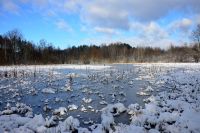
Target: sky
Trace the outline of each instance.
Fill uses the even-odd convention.
[[[191,42],[190,36],[192,31],[198,23],[200,25],[200,0],[0,0],[0,34],[4,34],[10,30],[17,29],[22,33],[24,38],[37,44],[42,39],[44,39],[51,43],[56,47],[65,48],[73,46],[77,46],[85,44],[89,45],[96,44],[94,45],[108,44],[114,42],[123,42],[128,43],[132,46],[146,46],[166,48],[172,44],[175,45],[181,45]]]

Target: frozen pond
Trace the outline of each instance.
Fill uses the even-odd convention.
[[[51,116],[54,110],[60,107],[68,108],[69,105],[75,105],[79,108],[73,110],[69,110],[63,117],[63,119],[71,115],[72,116],[79,118],[82,126],[88,126],[87,122],[91,120],[95,123],[100,123],[101,119],[101,114],[100,110],[108,104],[119,103],[117,102],[123,103],[126,107],[132,103],[138,103],[144,107],[143,99],[147,96],[140,96],[136,94],[141,88],[145,88],[149,86],[153,87],[149,80],[139,80],[138,69],[136,72],[136,66],[129,64],[115,64],[113,65],[104,65],[99,68],[88,66],[80,65],[68,67],[43,67],[34,67],[29,70],[29,66],[25,69],[19,67],[14,70],[18,72],[14,74],[15,72],[5,68],[1,70],[0,89],[1,92],[0,97],[0,109],[3,110],[5,109],[7,102],[14,106],[17,102],[24,103],[30,106],[33,110],[33,114],[43,114],[44,117]],[[125,113],[116,118],[116,122],[120,122],[128,124],[129,122],[127,118],[130,117]]]
[[[199,125],[200,121],[200,63],[158,63],[144,64],[123,64],[101,65],[66,65],[16,66],[0,67],[0,122],[0,132],[35,132],[39,133],[68,132],[93,133],[100,132],[126,133],[139,132],[143,133],[162,132],[189,132],[200,133]]]

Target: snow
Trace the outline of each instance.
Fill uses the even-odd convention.
[[[188,109],[188,108],[184,110],[181,116],[177,122],[177,125],[182,126],[179,128],[182,128],[183,130],[184,126],[187,126],[188,131],[190,132],[194,131],[192,132],[200,132],[200,126],[199,128],[200,118],[200,112],[199,112],[200,110],[196,111],[195,109]]]
[[[50,106],[46,105],[43,107],[43,111],[46,112],[50,111],[52,108]]]
[[[79,75],[75,73],[70,73],[66,75],[68,78],[75,78],[79,77]]]
[[[53,114],[57,115],[61,115],[61,116],[66,114],[67,113],[67,109],[64,107],[59,107],[59,108],[54,110]]]
[[[78,126],[79,128],[80,123],[78,119],[74,118],[71,116],[70,116],[64,121],[65,125],[65,130],[68,131],[72,131],[77,130]]]
[[[32,118],[22,117],[21,116],[14,114],[10,115],[2,115],[0,118],[0,132],[9,131],[13,131],[11,130],[20,126],[20,125],[24,125],[30,121],[31,119]]]
[[[125,106],[121,103],[117,103],[115,104],[109,104],[104,108],[101,110],[103,113],[106,112],[108,112],[115,116],[120,114],[121,113],[126,111],[126,110]]]
[[[44,93],[50,93],[54,94],[55,92],[55,90],[51,88],[45,88],[41,91]]]
[[[115,131],[116,129],[115,133],[134,133],[132,132],[137,133],[145,133],[146,132],[144,128],[139,126],[132,126],[134,125],[129,126],[121,124],[117,127],[116,127]]]
[[[132,80],[128,82],[129,85],[133,85],[134,83]]]
[[[105,101],[100,101],[99,103],[102,105],[106,105],[109,104]]]
[[[35,115],[33,119],[32,119],[24,125],[26,128],[30,129],[35,132],[37,132],[39,127],[43,126],[45,122],[45,120],[42,116],[41,114],[39,115]]]
[[[79,109],[78,108],[78,106],[73,104],[71,105],[69,105],[68,108],[70,111],[75,110]]]
[[[153,95],[145,99],[142,100],[147,103],[152,102],[156,102],[156,100],[155,95],[154,97]]]
[[[62,90],[67,91],[73,91],[72,86],[68,85],[62,88],[64,89]]]
[[[151,133],[168,132],[177,133],[181,132],[185,133],[187,132],[200,133],[200,91],[199,87],[200,83],[200,64],[176,64],[172,63],[166,64],[161,63],[159,64],[135,64],[136,70],[139,76],[135,79],[148,80],[148,84],[144,85],[145,89],[139,90],[138,94],[142,95],[147,94],[144,100],[146,105],[143,107],[139,104],[133,103],[126,107],[123,103],[119,103],[107,104],[107,100],[97,101],[103,107],[100,112],[101,114],[101,121],[98,125],[91,119],[83,122],[86,124],[92,124],[89,129],[80,127],[80,121],[72,116],[68,116],[68,110],[84,111],[90,114],[90,110],[96,110],[94,105],[89,105],[93,100],[89,93],[90,89],[86,90],[87,96],[79,99],[85,105],[81,105],[78,103],[70,103],[67,107],[60,107],[54,110],[52,116],[44,118],[41,114],[37,115],[33,115],[32,108],[22,103],[17,103],[13,106],[15,102],[8,102],[4,110],[0,111],[0,132],[4,132],[37,133],[49,132],[52,133],[56,131],[60,132],[101,133],[105,132],[116,133],[130,133],[134,132],[141,133]],[[115,118],[123,113],[127,113],[130,117],[131,122],[128,124],[116,123]],[[117,99],[118,96],[125,97],[129,93],[124,93],[119,86],[113,85],[115,92],[112,93],[113,98]],[[85,66],[72,66],[57,66],[53,67],[79,69],[87,69]],[[49,87],[42,90],[45,93],[52,93],[53,91]],[[59,118],[64,115],[68,117],[61,122]],[[57,102],[62,101],[58,98],[54,96],[53,100]],[[132,81],[131,79],[127,80],[127,85],[132,85]],[[4,69],[8,70],[9,68],[0,67],[0,71]],[[155,93],[156,87],[162,89]],[[21,95],[12,90],[17,97]],[[105,96],[97,91],[97,97],[100,95]],[[124,77],[117,76],[117,80],[119,80]],[[47,99],[46,102],[51,102],[52,99]],[[100,69],[97,67],[93,69]],[[2,90],[6,88],[1,87]],[[101,69],[106,67],[102,66]],[[43,67],[47,69],[47,66]]]
[[[159,131],[164,132],[199,132],[200,130],[197,123],[199,122],[199,117],[198,117],[200,113],[199,110],[195,110],[198,105],[199,107],[199,103],[197,94],[199,93],[198,88],[197,86],[195,89],[194,85],[198,83],[196,81],[200,80],[198,74],[197,76],[196,69],[194,73],[194,71],[195,68],[189,68],[189,70],[187,71],[181,71],[175,70],[171,72],[170,71],[170,76],[164,78],[162,83],[167,83],[173,84],[172,89],[168,89],[163,92],[160,92],[156,97],[152,96],[148,98],[148,104],[145,104],[145,107],[140,115],[136,115],[132,116],[132,123],[133,125],[137,125],[145,127],[147,129],[151,129],[153,125],[154,126],[156,130],[155,132]],[[193,90],[195,91],[191,91],[191,89]],[[160,79],[156,80],[159,81]],[[158,76],[161,77],[163,76]]]
[[[84,97],[82,100],[86,103],[91,103],[92,101],[91,97],[90,99],[89,97],[88,99]]]
[[[101,119],[102,119],[101,123],[103,128],[105,131],[110,131],[108,132],[112,131],[111,127],[114,123],[114,119],[113,115],[109,112],[108,111],[107,109],[106,111],[104,111],[101,115]]]
[[[132,115],[141,113],[141,111],[142,107],[138,104],[137,103],[135,104],[131,104],[128,106],[127,113]]]
[[[58,65],[54,64],[56,65],[31,65],[27,66],[23,65],[9,66],[0,66],[0,70],[2,71],[19,70],[29,70],[42,69],[46,70],[45,69],[47,70],[48,69],[80,69],[78,70],[86,69],[99,70],[107,68],[108,68],[112,67],[108,65],[74,65],[70,64]]]
[[[45,125],[45,127],[49,127],[47,128],[52,127],[53,127],[57,125],[57,122],[55,121],[58,121],[58,117],[56,116],[52,116],[52,117],[48,119],[49,118],[46,118]]]
[[[138,92],[135,94],[142,96],[146,96],[151,95],[145,92],[141,91],[139,92]]]
[[[11,107],[10,103],[7,103],[6,108],[6,110],[2,110],[4,111],[0,112],[0,115],[4,115],[19,114],[24,115],[28,117],[32,117],[33,116],[32,111],[32,109],[28,106],[26,104],[20,103],[16,103],[16,106]]]
[[[83,112],[87,112],[87,108],[86,110],[85,106],[82,105],[81,111]]]
[[[149,86],[143,91],[150,92],[154,91],[152,87],[150,86]]]
[[[55,98],[55,102],[62,102],[63,100],[57,97]]]

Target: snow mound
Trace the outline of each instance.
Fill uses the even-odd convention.
[[[78,128],[80,124],[79,120],[75,118],[74,118],[71,116],[70,116],[64,121],[65,125],[65,130],[68,131],[72,131],[73,132],[78,129]]]

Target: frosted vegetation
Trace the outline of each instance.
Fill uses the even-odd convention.
[[[130,133],[134,132],[143,133],[149,133],[170,132],[177,133],[181,132],[185,133],[187,132],[200,133],[200,127],[200,64],[189,64],[160,63],[156,64],[139,64],[93,65],[65,65],[33,66],[24,66],[0,67],[0,110],[0,132],[43,133],[69,133],[67,132],[94,133],[114,132],[117,133]]]

